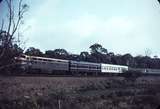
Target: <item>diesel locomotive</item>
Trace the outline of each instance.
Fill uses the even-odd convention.
[[[116,65],[101,63],[86,62],[80,61],[66,60],[60,59],[48,58],[42,57],[32,56],[22,55],[24,56],[16,57],[16,60],[18,60],[20,64],[22,69],[26,70],[31,69],[33,73],[33,71],[35,71],[40,73],[44,73],[44,72],[52,74],[73,74],[71,75],[78,74],[87,74],[96,75],[110,73],[125,73],[123,72],[128,71],[128,66]]]

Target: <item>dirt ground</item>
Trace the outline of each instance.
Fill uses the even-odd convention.
[[[136,80],[132,80],[126,79],[122,77],[24,77],[8,76],[10,77],[4,76],[0,76],[0,109],[33,109],[60,109],[58,108],[65,109],[122,109],[159,109],[158,106],[160,106],[160,76],[149,76],[137,78]],[[28,104],[30,104],[28,108]]]

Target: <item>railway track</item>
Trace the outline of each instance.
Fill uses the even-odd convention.
[[[95,77],[93,78],[98,77],[121,77],[121,76],[113,74],[111,75],[112,74],[108,75],[109,74],[105,75],[60,75],[46,74],[4,74],[0,75],[1,76],[5,76],[9,77],[7,76],[12,77],[73,77],[77,78],[84,77],[82,78]]]
[[[4,76],[17,77],[81,77],[85,78],[90,77],[135,77],[131,75],[127,76],[123,73],[124,74],[109,73],[104,74],[92,75],[91,74],[87,75],[76,74],[74,75],[70,74],[69,76],[69,74],[65,75],[67,74],[62,74],[60,75],[56,74],[42,73],[21,73],[17,74],[13,73],[14,74],[9,73],[11,74],[0,74],[0,76]],[[136,77],[145,76],[160,76],[160,73],[159,75],[157,74],[153,75],[155,74],[144,74],[146,75],[141,75]]]

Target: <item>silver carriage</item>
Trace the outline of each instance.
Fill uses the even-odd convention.
[[[68,60],[64,60],[51,58],[38,57],[32,56],[28,56],[26,57],[27,59],[27,66],[31,68],[32,69],[39,70],[41,72],[45,71],[51,73],[55,72],[56,71],[58,72],[56,73],[64,71],[68,71],[69,69],[69,62]]]
[[[96,63],[87,62],[77,61],[70,61],[70,73],[71,71],[73,75],[74,73],[85,74],[96,74],[97,75],[101,70],[100,64]]]

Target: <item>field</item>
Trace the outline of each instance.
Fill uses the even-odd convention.
[[[156,77],[157,76],[151,76],[141,77],[134,80],[126,79],[122,77],[24,77],[8,76],[10,77],[4,76],[0,76],[0,109],[159,109],[160,103],[160,76]]]

